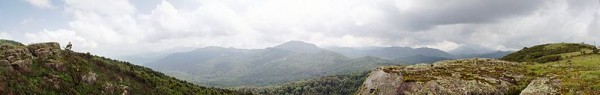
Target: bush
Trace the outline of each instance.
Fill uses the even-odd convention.
[[[550,56],[545,56],[534,60],[535,62],[542,63],[551,62],[558,61],[562,60],[562,57],[559,55],[554,55]]]

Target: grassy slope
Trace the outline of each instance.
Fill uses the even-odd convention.
[[[131,94],[173,94],[177,95],[188,94],[214,95],[231,94],[239,94],[239,93],[227,90],[202,87],[164,75],[163,73],[157,72],[145,67],[134,65],[129,63],[92,55],[61,50],[61,55],[52,56],[52,59],[65,63],[64,66],[65,70],[61,71],[44,65],[47,61],[34,57],[33,63],[28,66],[31,70],[31,72],[12,71],[5,68],[0,68],[0,94],[40,94],[44,95],[65,94],[119,94],[125,91]],[[89,72],[97,73],[97,81],[93,83],[85,83],[81,77]],[[7,43],[12,41],[0,40],[0,45],[13,45],[24,48],[23,44]]]
[[[592,51],[596,48],[589,45],[579,44],[558,43],[556,44],[552,44],[538,45],[531,48],[545,48],[542,50],[534,50],[530,48],[518,52],[526,51],[530,53],[537,54],[547,54],[536,58],[541,58],[548,56],[559,56],[562,58],[558,61],[542,62],[525,62],[530,64],[525,65],[529,74],[534,76],[531,77],[544,77],[551,76],[555,77],[560,80],[560,84],[559,88],[561,93],[566,94],[600,94],[600,54],[592,54]],[[517,61],[524,61],[536,59],[532,57],[527,57],[532,55],[515,55],[519,52],[505,57],[503,58],[513,58],[522,59]],[[555,52],[556,49],[568,50],[568,52]],[[526,57],[525,58],[518,58],[514,56]],[[547,53],[552,52],[554,53]]]

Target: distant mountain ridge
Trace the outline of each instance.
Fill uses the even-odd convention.
[[[144,65],[169,74],[176,77],[200,84],[221,87],[226,87],[246,85],[267,85],[277,83],[281,83],[321,76],[343,74],[355,72],[368,71],[380,66],[396,64],[401,64],[395,62],[375,57],[365,57],[351,58],[335,52],[320,48],[313,44],[297,41],[292,41],[274,47],[263,49],[242,49],[215,47],[200,48],[189,52],[177,53],[173,54],[154,62]]]
[[[244,86],[263,86],[278,83],[282,83],[321,76],[341,74],[347,74],[350,72],[358,72],[370,70],[380,66],[396,64],[406,64],[429,63],[441,60],[454,59],[458,57],[437,49],[427,48],[391,47],[376,47],[358,48],[338,47],[323,49],[313,44],[299,41],[291,41],[276,46],[263,49],[243,49],[216,47],[209,47],[201,48],[188,52],[177,53],[170,55],[158,60],[144,65],[176,77],[200,84],[221,87]]]
[[[313,44],[300,41],[290,41],[283,44],[279,45],[278,45],[272,48],[274,48],[281,49],[295,52],[310,53],[315,53],[320,52],[325,50],[323,49],[322,49]]]

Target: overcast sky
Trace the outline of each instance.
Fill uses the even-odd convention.
[[[157,52],[182,48],[193,48],[209,46],[217,46],[241,48],[265,48],[293,40],[303,41],[316,44],[321,47],[343,46],[348,47],[383,46],[427,47],[450,51],[462,48],[504,50],[514,50],[533,45],[554,42],[600,42],[600,2],[596,0],[128,0],[0,0],[0,39],[11,39],[26,43],[54,41],[62,43],[73,42],[75,51],[88,52],[108,56],[124,56],[150,52]]]

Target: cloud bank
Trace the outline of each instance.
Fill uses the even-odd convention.
[[[370,46],[393,46],[426,47],[435,48],[447,51],[470,47],[495,50],[513,50],[532,45],[553,42],[587,42],[600,41],[600,22],[599,18],[600,2],[592,0],[505,0],[498,1],[480,0],[320,0],[255,0],[251,1],[237,0],[165,0],[157,2],[153,8],[140,7],[138,3],[126,0],[64,0],[63,12],[72,17],[65,28],[54,30],[47,30],[43,29],[38,32],[23,33],[22,37],[25,42],[58,41],[62,43],[73,42],[76,50],[92,52],[112,56],[123,56],[148,52],[157,52],[184,47],[194,47],[217,46],[244,48],[263,48],[294,40],[298,40],[316,44],[322,47],[335,46],[357,47]],[[0,37],[7,34],[0,33]]]

